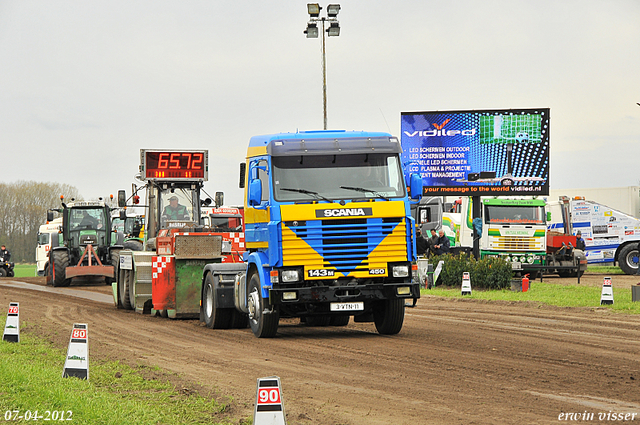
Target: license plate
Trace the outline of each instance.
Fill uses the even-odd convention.
[[[512,270],[519,270],[523,267],[522,266],[521,262],[512,262]]]
[[[364,302],[335,302],[330,304],[330,311],[359,311],[364,310]]]

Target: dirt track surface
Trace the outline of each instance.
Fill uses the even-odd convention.
[[[91,357],[157,366],[179,375],[172,380],[181,387],[214,393],[231,406],[227,419],[236,422],[253,414],[256,378],[276,375],[281,378],[288,424],[490,424],[557,423],[559,414],[567,412],[593,412],[597,423],[598,413],[640,413],[640,317],[615,313],[603,308],[558,308],[527,304],[423,297],[416,308],[407,310],[404,328],[397,336],[378,336],[373,324],[351,324],[342,328],[314,328],[298,325],[297,320],[282,321],[275,339],[256,339],[250,330],[209,330],[196,320],[175,321],[120,311],[110,304],[0,285],[0,305],[20,301],[21,330],[44,336],[64,350],[73,323],[89,323]],[[110,287],[96,284],[74,288],[110,294]],[[38,278],[18,279],[0,279],[0,284],[16,281],[40,282]],[[550,280],[544,280],[576,284],[576,279]],[[592,284],[602,283],[602,276],[595,276]],[[630,286],[638,278],[624,277]]]

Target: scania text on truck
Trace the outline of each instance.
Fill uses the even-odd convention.
[[[397,334],[403,325],[406,300],[413,300],[413,306],[420,296],[418,279],[412,280],[415,253],[415,225],[411,215],[408,191],[413,199],[420,199],[423,182],[417,173],[408,177],[408,188],[400,157],[402,150],[397,139],[386,133],[331,131],[312,131],[251,137],[245,163],[241,164],[240,185],[245,191],[245,240],[247,251],[244,255],[245,264],[207,264],[203,275],[202,318],[210,328],[232,328],[238,314],[248,316],[251,329],[256,337],[271,337],[276,334],[280,317],[298,317],[308,325],[346,326],[352,315],[357,322],[373,322],[380,334]]]

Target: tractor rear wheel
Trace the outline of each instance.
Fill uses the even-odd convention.
[[[128,249],[132,251],[143,251],[143,243],[138,240],[133,239],[135,240],[128,240],[123,243],[123,245],[124,249]]]
[[[53,287],[64,287],[70,285],[71,279],[66,279],[66,269],[69,265],[69,256],[67,251],[61,250],[51,252],[52,257]]]
[[[118,280],[116,278],[118,271],[119,261],[119,255],[120,249],[113,249],[110,253],[110,265],[112,265],[114,269],[114,277],[105,277],[105,284],[107,285],[111,285],[114,281]]]
[[[133,309],[130,300],[130,292],[129,279],[131,272],[130,270],[119,269],[118,290],[118,295],[120,303],[123,309],[129,310]]]

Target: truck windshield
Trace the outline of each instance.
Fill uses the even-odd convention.
[[[334,200],[338,199],[371,198],[385,199],[405,196],[405,188],[401,166],[398,156],[394,154],[344,154],[340,155],[284,156],[272,158],[274,196],[277,201],[310,201],[316,199]]]
[[[485,223],[492,224],[511,224],[534,225],[545,225],[545,214],[544,207],[540,206],[521,206],[485,205]]]

